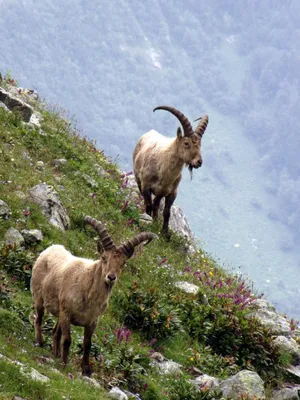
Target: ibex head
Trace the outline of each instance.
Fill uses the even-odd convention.
[[[116,282],[121,274],[122,268],[128,258],[132,256],[136,246],[146,241],[146,245],[158,236],[150,232],[145,232],[138,234],[130,240],[125,241],[122,245],[116,246],[107,231],[105,226],[99,221],[89,216],[85,216],[84,221],[87,224],[93,227],[99,235],[103,247],[103,251],[101,251],[101,265],[106,285],[112,287]]]
[[[195,130],[193,130],[191,124],[184,114],[172,107],[166,106],[158,106],[153,111],[160,109],[165,110],[170,112],[179,120],[181,124],[183,129],[183,134],[180,126],[177,130],[177,139],[179,143],[178,150],[178,157],[180,157],[188,167],[191,173],[194,167],[196,169],[202,166],[201,145],[201,139],[203,135],[208,124],[208,116],[204,115],[200,120]]]

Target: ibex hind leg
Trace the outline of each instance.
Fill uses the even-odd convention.
[[[36,314],[35,327],[35,334],[38,345],[42,346],[43,342],[42,329],[41,329],[43,317],[45,311],[42,299],[39,299],[35,301]]]

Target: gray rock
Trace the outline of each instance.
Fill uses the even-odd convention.
[[[193,254],[197,249],[194,236],[190,228],[187,220],[181,208],[175,205],[173,205],[171,209],[171,214],[169,224],[170,228],[175,232],[187,239],[187,244],[185,250],[188,253]],[[139,190],[137,184],[135,180],[134,175],[128,175],[120,170],[120,174],[124,176],[123,180],[126,180],[126,187],[134,190],[139,197]],[[159,213],[162,214],[164,205],[164,201],[163,200],[160,206]]]
[[[39,381],[45,383],[49,382],[50,380],[48,377],[40,373],[36,370],[34,368],[28,367],[22,363],[18,361],[14,360],[12,360],[6,356],[2,354],[0,354],[0,358],[5,360],[8,363],[16,365],[20,367],[20,373],[25,376],[33,380]]]
[[[187,282],[185,281],[178,281],[177,283],[176,281],[174,285],[178,288],[179,288],[187,293],[194,294],[198,294],[199,290],[200,290],[198,286]]]
[[[9,218],[12,213],[12,212],[8,205],[2,200],[0,200],[0,218],[6,219]]]
[[[33,368],[32,368],[24,365],[20,367],[20,372],[25,376],[33,380],[38,381],[44,383],[46,383],[50,381],[50,379],[46,376],[40,373],[36,370]]]
[[[45,168],[45,165],[43,161],[37,161],[36,164],[37,169],[40,169],[41,170]]]
[[[162,362],[164,361],[164,357],[161,353],[157,352],[155,352],[151,354],[151,358],[156,361],[158,362]]]
[[[143,223],[149,224],[153,222],[153,218],[149,215],[146,213],[142,213],[144,214],[139,214],[139,221]]]
[[[214,377],[204,374],[200,376],[199,376],[191,382],[199,388],[204,388],[210,390],[216,389],[219,385],[220,384],[220,380]]]
[[[154,361],[154,364],[158,369],[161,374],[177,374],[181,373],[181,365],[173,361],[166,361],[160,362]]]
[[[30,199],[41,207],[43,213],[48,217],[51,224],[63,230],[68,229],[70,225],[69,217],[68,217],[65,209],[59,198],[57,193],[52,186],[45,184],[47,183],[42,183],[28,190]]]
[[[300,383],[300,367],[299,365],[297,366],[290,365],[290,366],[283,368],[287,373],[291,375],[294,381]]]
[[[298,389],[296,388],[282,388],[284,389],[277,390],[272,393],[272,395],[271,400],[299,400],[298,391]]]
[[[140,396],[138,394],[134,394],[126,390],[124,390],[124,393],[128,396],[128,400],[142,400]]]
[[[105,178],[109,177],[109,173],[105,171],[103,167],[98,164],[94,164],[94,168],[96,169],[97,173],[100,177]]]
[[[294,365],[300,362],[300,354],[299,347],[297,343],[293,338],[282,336],[278,336],[273,340],[272,345],[276,348],[278,349],[279,353],[284,355],[287,354],[291,357],[292,363]]]
[[[276,312],[275,307],[270,304],[270,303],[263,299],[255,299],[249,306],[250,310],[254,310],[248,315],[256,317],[260,321],[262,325],[271,330],[274,334],[288,336],[291,332],[290,325],[288,321],[282,316]]]
[[[86,382],[88,384],[97,388],[101,388],[101,386],[97,380],[96,379],[85,376],[82,376],[82,380]]]
[[[7,92],[2,88],[0,86],[0,101],[4,103],[10,111],[17,112],[20,114],[21,118],[24,122],[29,122],[33,111],[32,107],[23,101]]]
[[[113,387],[110,391],[109,393],[110,397],[111,397],[118,400],[128,400],[128,396],[121,390],[117,387]]]
[[[14,193],[17,197],[21,199],[25,199],[26,197],[25,193],[21,191],[17,191],[19,190],[15,191]]]
[[[24,245],[25,241],[23,237],[18,230],[15,230],[17,229],[10,227],[6,233],[5,232],[4,240],[7,245],[13,245],[17,247]]]
[[[53,166],[58,167],[59,167],[67,163],[67,160],[63,158],[59,159],[57,159],[53,161]]]
[[[221,391],[223,396],[227,399],[236,400],[240,399],[242,395],[247,395],[249,398],[254,397],[258,400],[262,400],[266,399],[264,389],[264,383],[257,373],[250,371],[244,370],[231,377],[222,382],[219,387]]]
[[[196,250],[197,249],[194,236],[189,226],[187,219],[184,214],[182,209],[178,206],[177,205],[173,205],[171,209],[170,224],[170,228],[175,232],[186,239],[188,243],[186,249],[187,253],[193,254]]]
[[[41,231],[36,229],[31,229],[33,230],[22,230],[21,233],[24,239],[26,244],[33,244],[41,242],[43,238],[42,232]]]
[[[98,184],[93,178],[86,174],[78,171],[76,173],[75,171],[75,176],[81,176],[86,183],[92,188],[98,188],[99,185]]]
[[[2,108],[8,112],[10,112],[10,111],[6,105],[1,101],[0,102],[0,108]]]
[[[41,128],[40,120],[37,114],[33,113],[30,118],[29,123],[32,127],[35,127],[39,129]]]

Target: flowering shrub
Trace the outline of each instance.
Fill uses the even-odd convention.
[[[19,282],[28,289],[30,288],[31,270],[36,257],[34,254],[27,250],[19,248],[15,248],[10,245],[4,245],[0,251],[0,264],[5,271],[11,276],[11,281],[14,282],[18,281]]]
[[[168,337],[181,329],[181,322],[178,315],[178,310],[171,304],[167,295],[163,295],[153,288],[148,291],[144,289],[139,289],[138,284],[135,282],[127,291],[124,295],[119,297],[119,302],[122,307],[119,307],[124,323],[129,326],[142,332],[145,338],[150,339],[154,337],[158,339]]]

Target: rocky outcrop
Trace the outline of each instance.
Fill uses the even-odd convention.
[[[274,391],[272,394],[271,400],[299,400],[300,398],[298,393],[300,388],[294,387],[290,387],[292,388],[284,388]]]
[[[0,102],[2,102],[10,111],[19,113],[19,114],[24,122],[29,122],[31,117],[33,113],[33,110],[31,106],[8,92],[1,87],[0,88]]]
[[[53,225],[61,229],[61,230],[65,230],[69,228],[70,224],[69,218],[65,209],[57,193],[52,186],[45,184],[47,183],[42,183],[29,190],[29,198],[34,202],[40,206],[43,213],[49,218],[49,222]]]
[[[185,238],[186,242],[185,251],[190,254],[194,253],[197,249],[194,236],[190,228],[187,220],[181,208],[174,204],[171,209],[171,214],[169,224],[170,228],[180,236]],[[138,199],[140,196],[138,187],[133,174],[131,173],[127,174],[121,171],[120,170],[120,175],[123,180],[123,187],[129,189],[133,198]],[[145,214],[141,214],[140,221],[143,223],[148,223],[152,222],[152,217],[145,218]],[[162,201],[159,212],[162,214],[164,201]]]
[[[272,331],[276,335],[283,335],[285,336],[290,335],[291,331],[290,324],[287,319],[282,316],[278,313],[276,311],[275,307],[270,304],[270,303],[263,299],[257,299],[250,303],[249,307],[252,311],[248,316],[254,316],[259,320],[261,324]]]

